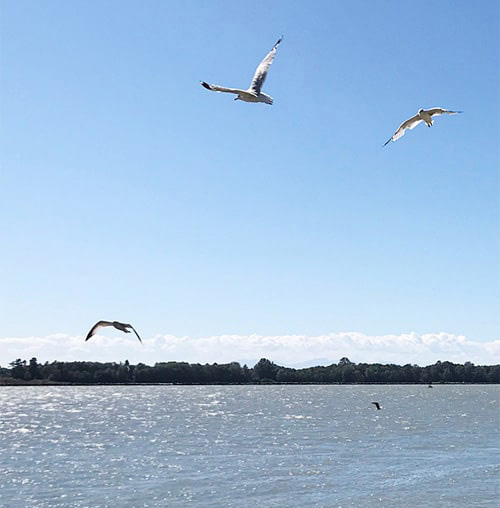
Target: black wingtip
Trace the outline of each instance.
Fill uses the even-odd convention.
[[[133,326],[130,326],[134,332],[140,343],[143,344],[142,340],[137,332]]]
[[[393,139],[391,138],[385,142],[383,146],[384,147]]]
[[[199,82],[201,83],[201,85],[207,89],[211,90],[211,88],[209,84],[203,81]]]

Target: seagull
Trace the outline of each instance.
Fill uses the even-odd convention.
[[[454,114],[462,113],[462,111],[452,111],[437,107],[428,110],[420,109],[417,114],[409,119],[402,123],[394,134],[383,146],[385,146],[391,141],[395,142],[404,135],[407,129],[412,129],[420,123],[424,121],[429,128],[433,125],[433,121],[432,116],[436,115],[449,114],[451,115]]]
[[[380,410],[381,408],[380,404],[378,403],[380,402],[372,402],[372,404],[374,404],[377,410]]]
[[[130,330],[127,328],[131,328],[137,337],[142,344],[142,341],[138,334],[132,325],[114,321],[114,322],[101,320],[96,323],[91,329],[86,337],[85,341],[89,340],[97,331],[99,328],[103,327],[112,326],[117,329],[126,333],[130,333]]]
[[[260,63],[256,70],[250,87],[246,90],[232,88],[228,88],[217,85],[209,84],[201,80],[201,85],[207,89],[218,92],[225,92],[237,94],[237,96],[234,100],[240,100],[248,102],[261,102],[271,105],[273,102],[273,98],[266,94],[260,91],[265,80],[270,67],[274,59],[277,48],[284,36],[281,36],[270,51]]]

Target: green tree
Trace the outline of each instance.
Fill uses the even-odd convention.
[[[11,368],[11,376],[16,379],[25,379],[26,375],[26,361],[19,359],[19,358],[9,364]]]
[[[253,371],[255,376],[257,380],[276,380],[278,368],[274,363],[267,359],[263,358],[254,366]]]
[[[346,364],[342,369],[342,382],[347,383],[351,383],[355,381],[355,369],[353,365],[351,364]]]
[[[342,357],[339,362],[339,366],[343,366],[352,364],[354,362],[352,362],[346,357]]]
[[[30,360],[28,368],[28,374],[30,379],[41,379],[41,373],[39,369],[39,365],[36,357],[34,357],[30,359]]]

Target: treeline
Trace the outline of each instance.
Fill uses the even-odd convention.
[[[430,366],[383,364],[354,363],[344,357],[336,364],[297,369],[280,366],[267,359],[262,359],[252,368],[234,362],[226,364],[191,364],[183,362],[160,362],[150,366],[140,363],[132,366],[128,361],[122,363],[78,362],[47,362],[41,365],[35,357],[29,361],[18,359],[10,363],[10,368],[0,368],[0,384],[48,383],[102,384],[125,383],[229,384],[264,383],[500,383],[500,365],[484,366],[477,366],[472,363],[458,364],[439,361]]]

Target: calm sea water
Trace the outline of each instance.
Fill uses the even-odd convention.
[[[499,456],[500,390],[498,386],[381,386],[108,386],[80,387],[0,387],[0,507],[6,507],[274,507],[499,507]],[[380,401],[383,410],[376,411],[370,401]]]

